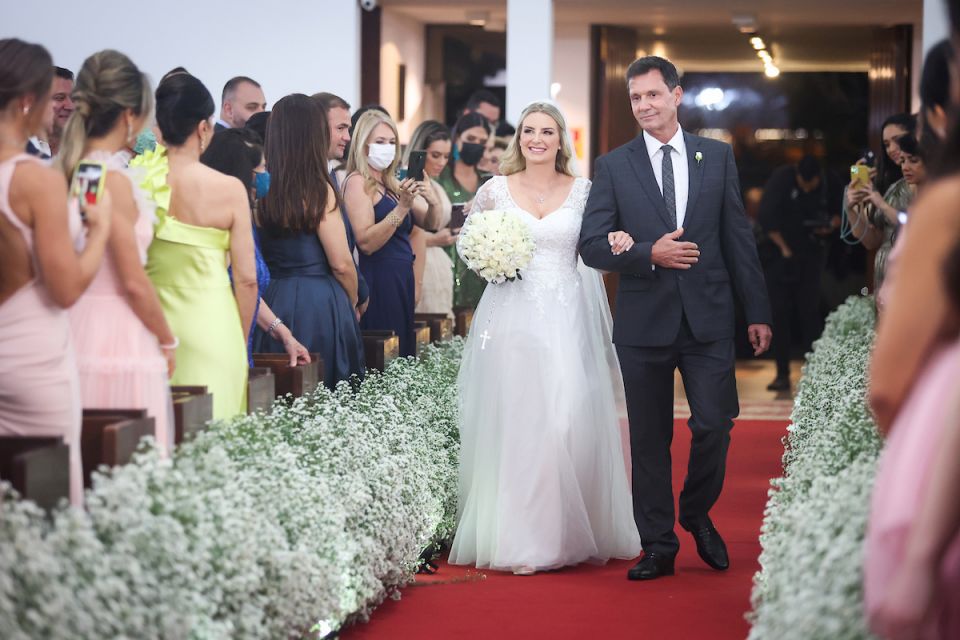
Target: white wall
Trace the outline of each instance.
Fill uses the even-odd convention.
[[[428,98],[428,88],[424,86],[426,47],[425,25],[415,19],[385,8],[382,15],[381,49],[380,100],[397,122],[401,143],[407,143],[417,125],[424,120],[434,118]],[[406,65],[405,98],[405,120],[396,120],[399,113],[399,78],[398,68],[400,64]]]
[[[86,57],[99,49],[114,48],[126,53],[155,83],[171,68],[182,65],[206,84],[218,104],[223,84],[234,75],[248,75],[263,85],[269,106],[288,93],[330,91],[354,104],[359,103],[360,11],[356,0],[276,0],[266,3],[259,0],[232,0],[228,3],[168,0],[152,5],[135,2],[92,2],[80,13],[78,4],[61,0],[4,0],[0,12],[0,38],[15,37],[47,46],[58,65],[77,71]]]
[[[579,146],[582,150],[582,155],[578,157],[577,162],[581,175],[587,175],[590,164],[590,84],[591,80],[590,57],[590,26],[586,24],[556,24],[555,29],[555,39],[553,55],[553,81],[560,84],[560,90],[556,100],[564,114],[572,137],[575,130],[579,130],[581,138]],[[628,109],[626,103],[623,108]]]

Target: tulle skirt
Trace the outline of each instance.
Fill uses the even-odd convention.
[[[955,419],[957,381],[960,377],[960,341],[941,348],[933,355],[896,420],[881,456],[873,492],[871,510],[865,546],[864,578],[865,604],[868,614],[872,614],[883,602],[892,581],[900,572],[910,570],[902,566],[908,539],[929,484],[930,470],[938,454],[940,444],[949,420]],[[960,536],[953,539],[941,564],[937,597],[938,603],[923,638],[960,638]]]
[[[147,409],[147,415],[155,419],[157,444],[164,456],[170,453],[174,445],[173,415],[166,363],[156,338],[136,316],[124,297],[118,294],[87,292],[70,310],[70,320],[80,377],[82,404],[84,408],[131,409]]]
[[[451,563],[504,570],[522,567],[544,570],[585,562],[603,562],[610,558],[634,558],[642,551],[625,470],[617,399],[624,391],[600,305],[609,317],[605,299],[600,302],[575,269],[568,275],[524,273],[525,280],[487,286],[476,312],[459,374],[461,438],[458,525],[450,556]]]

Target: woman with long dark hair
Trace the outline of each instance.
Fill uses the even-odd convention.
[[[886,261],[896,239],[896,232],[899,225],[898,214],[906,210],[915,195],[903,178],[900,163],[901,150],[899,142],[904,136],[916,134],[916,119],[910,114],[897,114],[886,119],[881,129],[883,150],[879,156],[878,166],[872,182],[860,187],[852,182],[847,188],[844,199],[845,215],[849,221],[851,234],[868,249],[876,249],[874,280],[874,290],[880,289],[885,275]]]
[[[209,146],[200,157],[204,164],[225,174],[235,177],[248,187],[248,193],[252,207],[257,198],[265,197],[269,190],[270,176],[266,169],[261,136],[249,127],[224,129],[215,134]],[[290,358],[290,366],[310,362],[309,352],[294,337],[290,331],[262,299],[270,280],[270,274],[259,248],[258,235],[254,229],[254,244],[258,291],[254,326],[263,329],[283,345]],[[248,355],[252,367],[253,341],[255,329],[252,327],[248,337]]]
[[[364,360],[357,312],[358,286],[357,273],[340,209],[340,201],[327,168],[327,155],[329,146],[327,121],[321,107],[306,95],[292,94],[281,99],[273,108],[268,126],[267,166],[271,183],[268,193],[258,201],[257,215],[262,253],[272,276],[263,299],[311,353],[320,353],[323,359],[325,386],[332,388],[340,381],[364,374]],[[257,327],[253,345],[257,352],[282,352],[283,347],[270,336],[270,329]]]
[[[170,383],[177,385],[203,385],[213,393],[214,418],[226,418],[246,412],[246,391],[248,374],[246,340],[258,296],[249,203],[245,184],[200,163],[200,156],[213,136],[214,103],[211,94],[197,78],[182,72],[162,80],[156,92],[156,118],[166,149],[168,165],[164,183],[154,192],[158,218],[154,240],[148,252],[147,271],[157,289],[166,317],[179,341],[177,369]],[[228,262],[233,274],[232,286],[227,271]]]
[[[85,221],[81,221],[79,208],[68,206],[68,190],[64,175],[24,152],[29,137],[39,130],[49,109],[53,72],[52,58],[45,48],[16,39],[0,39],[0,435],[30,437],[62,437],[70,452],[70,497],[72,505],[82,504],[83,483],[80,450],[81,406],[79,380],[67,310],[77,301],[97,274],[110,234],[110,195],[103,195],[99,205],[84,205]]]
[[[480,171],[477,166],[483,158],[490,135],[489,121],[479,112],[468,112],[458,119],[452,130],[453,152],[449,163],[438,178],[438,182],[443,187],[454,206],[460,205],[469,210],[477,191],[489,174]],[[454,263],[454,307],[476,307],[485,288],[485,281],[476,274],[468,269],[453,247],[449,247],[448,251]]]

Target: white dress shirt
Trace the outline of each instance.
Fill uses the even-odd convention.
[[[677,131],[668,143],[672,148],[671,157],[673,168],[676,203],[676,211],[678,228],[683,226],[688,199],[689,185],[689,170],[682,127],[678,126]],[[644,130],[643,136],[656,180],[662,195],[663,191],[662,163],[663,144]]]

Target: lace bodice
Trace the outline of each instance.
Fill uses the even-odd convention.
[[[538,309],[543,311],[544,301],[548,295],[565,305],[573,290],[581,284],[577,269],[578,261],[577,247],[583,214],[591,183],[587,178],[576,178],[568,196],[559,207],[542,218],[538,218],[518,205],[510,193],[506,176],[496,176],[483,185],[477,193],[470,214],[490,210],[514,211],[529,228],[536,247],[531,263],[521,272],[522,280],[514,281],[510,286],[519,288],[537,302]]]

